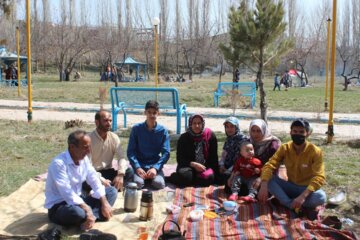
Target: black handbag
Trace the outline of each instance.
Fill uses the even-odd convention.
[[[161,240],[184,240],[186,239],[185,236],[186,231],[185,230],[182,234],[181,231],[180,226],[175,221],[171,220],[166,220],[162,227],[162,233],[159,237],[158,239]],[[165,226],[168,222],[172,222],[173,223],[177,226],[178,230],[166,230],[165,232]]]

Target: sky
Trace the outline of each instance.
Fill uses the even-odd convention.
[[[117,0],[73,0],[78,7],[82,3],[84,3],[85,7],[75,14],[79,24],[82,19],[86,19],[86,22],[90,25],[95,25],[99,24],[102,15],[106,16],[103,21],[117,25],[117,9],[116,4]],[[148,28],[152,27],[151,19],[158,16],[160,12],[159,0],[131,0],[133,12],[133,25],[136,27],[143,27]],[[227,27],[227,15],[229,7],[233,4],[237,5],[239,1],[237,0],[205,0],[210,2],[210,21],[213,23],[218,23],[222,19],[220,23],[223,32]],[[297,1],[297,8],[298,10],[305,20],[311,19],[316,13],[316,9],[322,2],[327,1],[332,5],[333,0],[291,0],[293,1]],[[48,0],[50,5],[52,20],[54,22],[60,22],[61,18],[62,0]],[[169,6],[169,21],[171,27],[174,24],[175,0],[166,0]],[[23,19],[25,18],[25,0],[17,0],[18,6],[18,18]],[[188,0],[180,0],[183,18],[187,20],[187,4]],[[42,0],[37,0],[38,13],[41,17],[42,14]],[[350,0],[337,0],[338,4],[338,13],[344,2]],[[125,17],[123,17],[123,24],[125,24]],[[123,5],[123,14],[126,8]],[[34,5],[34,0],[29,1]],[[122,0],[123,4],[125,4],[126,0]]]

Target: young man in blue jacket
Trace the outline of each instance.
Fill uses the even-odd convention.
[[[163,126],[157,123],[156,119],[159,114],[159,103],[153,100],[151,100],[146,103],[145,108],[146,121],[134,125],[131,132],[128,145],[127,154],[129,160],[135,172],[134,180],[137,184],[138,188],[142,188],[147,180],[151,182],[151,186],[157,189],[161,189],[165,187],[164,175],[162,169],[164,164],[168,161],[170,154],[170,147],[168,130]]]

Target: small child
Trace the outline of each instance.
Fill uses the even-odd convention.
[[[226,181],[230,176],[232,171],[233,166],[238,158],[240,153],[240,143],[248,138],[241,133],[239,126],[239,120],[235,117],[228,117],[224,122],[225,133],[227,137],[223,147],[223,152],[222,150],[221,158],[219,161],[220,174],[222,175],[221,178],[225,180],[223,183],[226,183]]]
[[[255,179],[259,177],[261,172],[262,164],[261,160],[254,158],[254,147],[250,141],[243,141],[240,146],[240,157],[236,161],[233,168],[232,173],[227,183],[229,187],[231,187],[232,194],[230,195],[229,200],[234,201],[238,200],[238,195],[242,184],[246,184],[249,190],[249,195],[239,198],[239,200],[242,200],[246,202],[256,202],[257,189],[253,188],[253,183]]]
[[[274,86],[273,90],[274,92],[277,87],[280,92],[280,86],[279,75],[280,74],[276,73],[274,79]]]

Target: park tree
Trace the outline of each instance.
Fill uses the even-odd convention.
[[[268,105],[266,99],[266,93],[264,88],[263,75],[264,67],[277,59],[287,51],[292,45],[292,40],[284,38],[284,33],[286,29],[286,23],[283,21],[284,17],[284,10],[282,1],[266,0],[257,0],[256,4],[254,9],[250,9],[242,2],[239,8],[236,9],[232,7],[229,14],[229,30],[231,46],[234,50],[234,54],[238,51],[247,58],[240,60],[251,69],[256,72],[258,85],[260,92],[260,102],[261,118],[267,121],[267,111]]]

